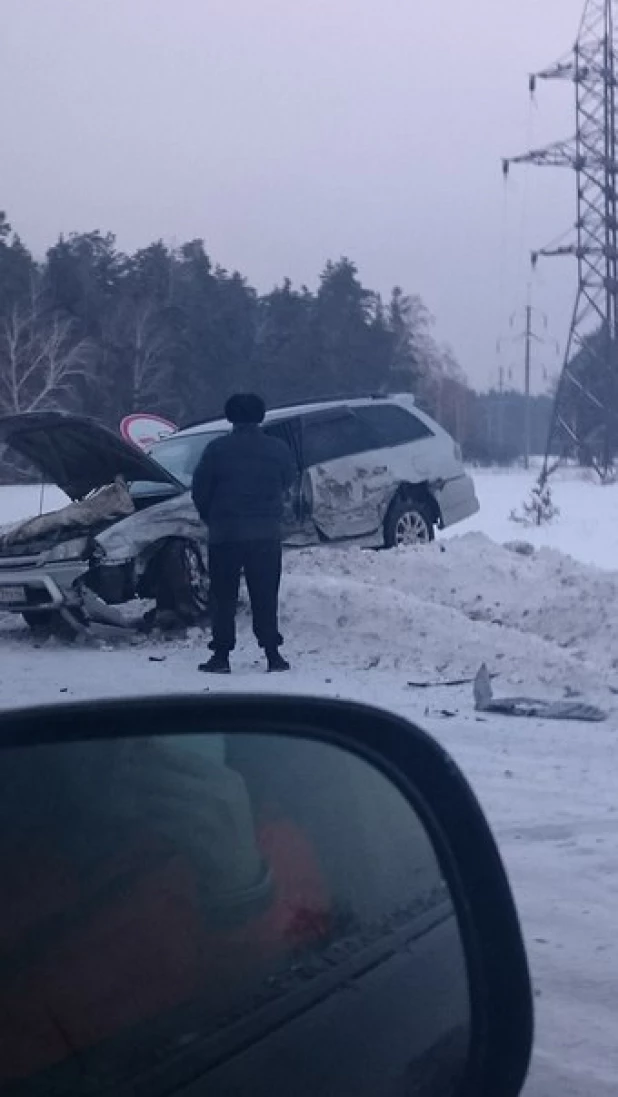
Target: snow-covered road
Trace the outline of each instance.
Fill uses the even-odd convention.
[[[156,692],[276,688],[352,697],[395,709],[424,725],[453,753],[474,787],[496,833],[514,887],[529,950],[537,997],[537,1036],[534,1068],[525,1097],[608,1097],[618,1092],[618,944],[615,937],[618,924],[618,698],[609,687],[618,688],[618,569],[618,487],[600,488],[572,478],[557,483],[555,494],[563,515],[553,527],[528,532],[507,521],[510,510],[519,505],[530,480],[522,473],[485,473],[477,477],[482,510],[478,517],[429,550],[373,554],[354,550],[301,552],[288,558],[283,597],[283,624],[295,670],[284,680],[267,679],[256,656],[246,620],[232,680],[207,684],[195,669],[206,641],[198,632],[177,643],[154,642],[91,650],[50,645],[35,650],[25,629],[9,617],[0,618],[0,706],[76,698]],[[496,693],[527,692],[558,699],[576,691],[608,710],[605,724],[564,724],[476,715],[470,687],[418,690],[409,682],[473,673],[484,660],[497,675]],[[32,492],[0,488],[0,525],[36,510]],[[530,539],[539,551],[525,558],[495,543],[518,538]]]

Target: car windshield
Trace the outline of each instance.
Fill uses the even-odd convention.
[[[186,487],[190,487],[194,471],[205,447],[217,438],[221,437],[225,432],[221,431],[210,431],[204,433],[173,436],[155,444],[149,451],[150,455],[166,470],[170,473]],[[160,493],[161,485],[140,481],[131,484],[131,491],[132,495],[148,494],[153,491]]]
[[[191,482],[194,471],[205,447],[217,438],[221,437],[225,432],[221,431],[213,431],[196,434],[174,436],[155,444],[150,451],[150,455],[169,472],[188,487]]]

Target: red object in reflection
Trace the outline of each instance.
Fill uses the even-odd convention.
[[[3,856],[3,894],[8,897],[0,910],[0,1083],[31,1076],[138,1023],[152,1019],[199,996],[212,1004],[213,1013],[238,1002],[244,986],[255,988],[255,981],[277,968],[287,955],[329,933],[328,892],[313,848],[300,829],[285,819],[263,825],[258,831],[258,843],[273,874],[274,894],[269,908],[243,926],[227,931],[209,931],[201,914],[196,875],[188,858],[179,855],[157,859],[154,849],[124,850],[118,858],[108,858],[86,887],[93,895],[122,874],[126,858],[142,856],[150,866],[116,894],[112,890],[105,901],[67,927],[72,909],[84,906],[85,890],[70,863],[48,856],[28,865],[22,857],[13,865]],[[63,919],[64,927],[54,935],[54,918]]]

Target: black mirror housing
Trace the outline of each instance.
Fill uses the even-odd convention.
[[[424,829],[452,902],[464,957],[469,997],[469,1038],[461,1078],[441,1083],[439,1070],[425,1087],[403,1079],[395,1097],[416,1093],[423,1097],[517,1097],[527,1075],[533,1039],[533,1003],[530,978],[521,931],[508,880],[495,842],[475,795],[449,754],[419,728],[394,715],[361,705],[324,699],[277,696],[223,695],[204,697],[186,696],[75,704],[0,714],[0,767],[7,751],[26,753],[28,748],[130,742],[204,741],[204,737],[248,744],[255,740],[255,757],[265,757],[263,744],[267,742],[274,768],[277,764],[277,743],[287,743],[288,757],[294,744],[305,751],[326,748],[362,762],[396,789]],[[256,881],[247,911],[267,904],[273,887],[267,866],[255,866],[252,850],[243,850],[243,863]],[[280,1091],[291,1079],[254,1077],[233,1091],[240,1096]],[[198,1097],[204,1086],[211,1095],[228,1091],[217,1088],[215,1069],[214,1083],[193,1071],[193,1083],[188,1077],[168,1092]],[[245,1026],[243,1037],[229,1043],[229,1054],[240,1062],[248,1056],[252,1040]],[[234,785],[232,792],[240,814],[244,811],[242,793]],[[234,880],[225,880],[226,894],[239,894]],[[285,1016],[280,1012],[279,1040],[285,1037]],[[295,1013],[310,1014],[309,1001]],[[294,1086],[295,1095],[306,1093],[300,1083]],[[2,956],[0,948],[0,994],[2,985]],[[331,963],[330,953],[323,953],[323,963]],[[220,871],[225,874],[230,866],[221,862]],[[343,1089],[327,1089],[336,1097]],[[364,971],[373,970],[368,959]],[[125,1094],[121,1085],[114,1092]]]

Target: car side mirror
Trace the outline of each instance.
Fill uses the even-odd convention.
[[[90,703],[0,714],[0,840],[4,898],[0,932],[0,1095],[52,1093],[208,1097],[272,1097],[272,1093],[315,1097],[516,1097],[527,1075],[532,1040],[532,996],[527,962],[514,903],[495,842],[474,795],[449,755],[419,728],[393,715],[358,705],[319,699],[226,695]]]

